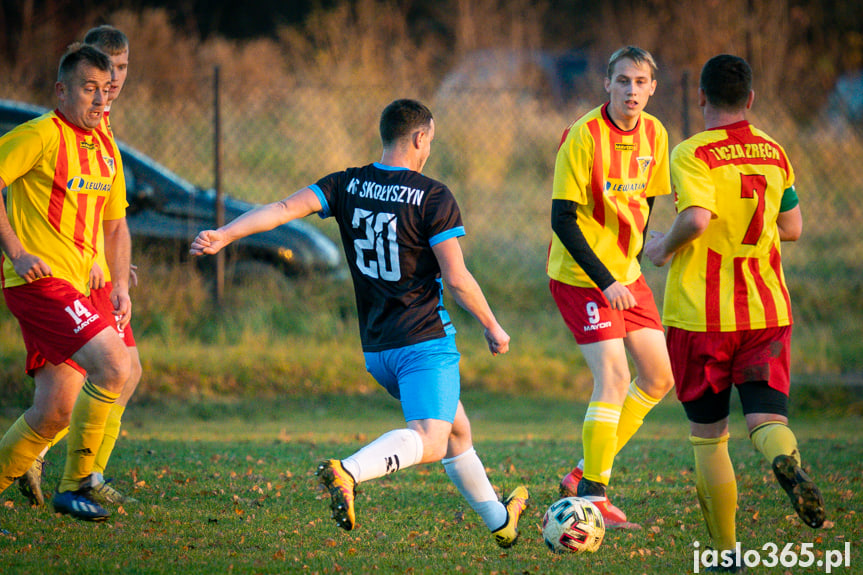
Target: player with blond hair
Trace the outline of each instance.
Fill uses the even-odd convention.
[[[669,194],[668,135],[662,123],[643,110],[656,89],[656,63],[648,51],[630,45],[615,52],[609,61],[605,86],[610,100],[581,117],[564,132],[557,154],[554,176],[551,222],[553,233],[547,264],[551,292],[567,326],[571,330],[594,378],[593,390],[582,429],[584,459],[560,481],[560,495],[586,497],[599,507],[608,528],[638,527],[628,521],[625,513],[609,501],[606,491],[611,475],[615,456],[640,427],[646,414],[661,400],[673,384],[663,330],[653,296],[641,273],[639,258],[654,196]],[[631,381],[627,353],[631,356],[639,373]]]

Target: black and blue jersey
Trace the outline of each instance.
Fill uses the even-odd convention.
[[[373,352],[402,347],[442,337],[455,331],[443,304],[441,270],[431,247],[447,239],[465,234],[456,200],[444,184],[409,169],[388,166],[377,163],[330,174],[309,187],[318,195],[323,208],[319,215],[323,218],[333,216],[338,223],[346,258],[353,278],[363,351]]]

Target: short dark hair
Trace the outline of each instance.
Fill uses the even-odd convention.
[[[112,68],[111,62],[107,54],[95,47],[77,42],[70,45],[61,58],[58,69],[58,81],[62,83],[66,83],[70,80],[72,75],[76,70],[79,64],[83,62],[100,70],[110,72]]]
[[[712,57],[702,68],[700,79],[700,87],[704,92],[709,103],[714,106],[725,109],[740,109],[746,106],[752,86],[752,71],[749,65],[744,59],[737,56],[726,54],[722,54]]]
[[[413,133],[416,129],[429,127],[433,118],[430,110],[423,104],[418,101],[409,99],[400,99],[392,102],[383,110],[380,120],[380,135],[384,147],[388,147],[398,140]]]
[[[127,36],[122,32],[113,26],[105,24],[91,29],[84,35],[83,43],[94,46],[103,51],[110,56],[114,56],[128,50],[129,46],[129,42]]]

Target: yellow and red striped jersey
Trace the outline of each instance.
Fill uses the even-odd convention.
[[[672,181],[678,213],[693,205],[712,212],[712,220],[704,233],[675,254],[672,261],[665,290],[663,320],[665,324],[692,331],[737,331],[791,325],[792,319],[790,299],[781,263],[779,230],[776,223],[784,193],[794,186],[794,171],[782,147],[766,134],[744,120],[727,126],[702,132],[686,140],[673,149],[671,164]]]
[[[115,154],[117,169],[117,176],[114,183],[115,191],[126,199],[125,173],[124,173],[121,155],[115,141],[109,118],[109,111],[106,107],[102,122],[97,130],[103,135],[108,137],[110,143],[114,150]],[[104,245],[104,234],[100,233],[99,237],[101,241],[97,243],[96,262],[104,274],[105,281],[111,281],[111,275],[109,267],[106,260]],[[104,219],[112,219],[109,216]]]
[[[15,128],[0,138],[0,177],[7,185],[7,210],[11,226],[27,251],[38,256],[50,266],[54,277],[66,280],[86,295],[89,272],[99,247],[104,244],[102,225],[104,219],[124,218],[126,205],[125,190],[115,184],[120,160],[116,146],[107,134],[98,130],[88,131],[73,125],[55,110]],[[11,261],[4,253],[2,269],[2,286],[6,288],[27,283],[15,271]]]
[[[646,198],[670,193],[668,135],[661,121],[643,111],[635,130],[625,132],[616,127],[608,117],[606,104],[586,113],[564,132],[557,154],[552,198],[572,201],[578,204],[577,222],[588,244],[616,280],[625,285],[635,282],[642,273],[636,257],[642,248],[644,231],[649,211]],[[582,287],[596,287],[594,283],[576,262],[557,236],[553,234],[548,254],[547,271],[549,277],[570,285]]]

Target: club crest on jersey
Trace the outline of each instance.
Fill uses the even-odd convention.
[[[653,161],[653,156],[640,156],[636,158],[636,159],[640,167],[641,174],[647,171],[650,165]]]

